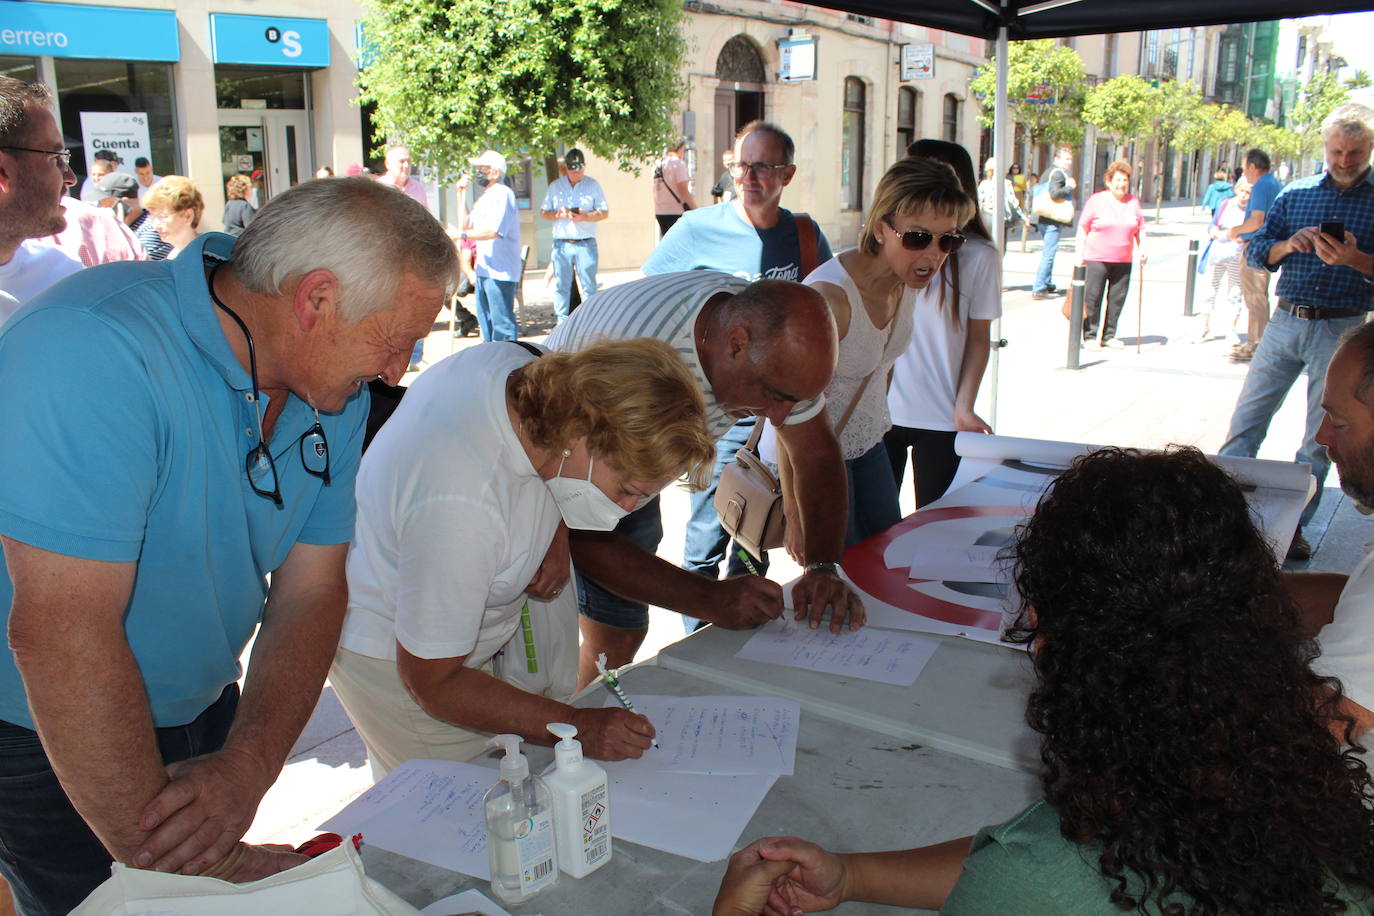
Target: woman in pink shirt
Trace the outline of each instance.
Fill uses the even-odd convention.
[[[1127,162],[1119,160],[1108,165],[1105,178],[1107,189],[1091,196],[1083,207],[1079,222],[1079,263],[1086,266],[1082,336],[1085,344],[1090,349],[1098,348],[1098,329],[1104,286],[1107,291],[1106,313],[1101,323],[1101,347],[1121,349],[1123,345],[1115,336],[1116,326],[1124,305],[1130,281],[1133,247],[1138,249],[1140,264],[1147,262],[1143,242],[1144,217],[1139,199],[1129,193],[1131,170]]]

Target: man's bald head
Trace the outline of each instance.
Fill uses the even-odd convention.
[[[718,402],[730,413],[764,415],[777,424],[797,402],[817,398],[831,381],[838,356],[837,332],[827,303],[813,288],[789,281],[763,280],[754,282],[737,294],[720,300],[707,326],[705,346],[711,351],[707,361],[712,371],[711,382]]]

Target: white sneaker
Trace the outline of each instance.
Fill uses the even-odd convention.
[[[1102,347],[1114,350],[1120,350],[1124,349],[1124,345],[1118,338],[1109,338],[1102,342]]]

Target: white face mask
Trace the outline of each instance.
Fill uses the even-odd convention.
[[[584,530],[603,531],[613,530],[617,524],[628,512],[602,492],[590,479],[594,460],[590,458],[587,479],[565,478],[558,476],[569,453],[565,452],[557,473],[553,478],[545,481],[557,504],[562,518],[569,528]]]

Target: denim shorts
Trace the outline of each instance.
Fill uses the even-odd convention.
[[[615,594],[578,572],[577,581],[580,614],[596,622],[613,628],[629,630],[646,629],[649,624],[647,604],[630,601]],[[656,495],[650,502],[626,515],[616,527],[615,532],[653,554],[656,552],[663,533],[659,499]]]

